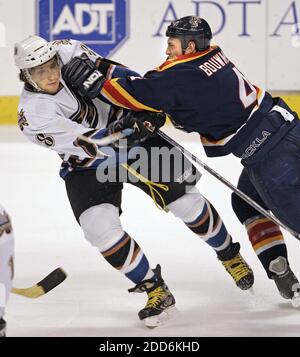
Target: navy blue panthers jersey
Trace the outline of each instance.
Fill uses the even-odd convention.
[[[201,136],[201,140],[208,156],[221,156],[232,152],[233,144],[237,145],[248,136],[247,128],[252,131],[256,124],[252,117],[256,117],[255,112],[268,112],[272,106],[272,96],[251,83],[247,79],[225,55],[219,46],[212,46],[205,51],[179,56],[175,59],[167,61],[155,70],[149,72],[143,77],[135,77],[117,78],[105,81],[101,91],[102,95],[115,105],[134,110],[162,111],[168,114],[175,126],[188,132],[198,132]],[[247,124],[251,121],[251,125]]]

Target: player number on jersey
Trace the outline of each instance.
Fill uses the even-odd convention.
[[[257,97],[257,93],[255,88],[239,70],[235,67],[233,67],[233,71],[234,71],[238,78],[239,86],[239,96],[242,103],[245,108],[249,107],[251,105],[256,101]],[[246,85],[250,88],[250,92],[246,90]]]

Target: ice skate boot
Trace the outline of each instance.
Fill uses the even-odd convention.
[[[292,271],[285,257],[279,256],[279,257],[271,261],[269,265],[269,270],[275,274],[272,277],[278,289],[281,296],[286,299],[291,299],[293,307],[300,307],[300,285],[298,280]]]
[[[0,337],[6,337],[6,323],[4,319],[2,317],[0,320]]]
[[[226,270],[230,275],[233,279],[238,287],[243,290],[247,290],[251,288],[254,282],[254,277],[253,272],[240,254],[240,245],[237,241],[236,243],[231,243],[231,245],[224,250],[217,253],[219,259],[222,263]]]
[[[154,328],[163,324],[172,318],[176,316],[177,312],[175,305],[175,298],[169,290],[167,286],[161,276],[161,269],[160,265],[156,265],[158,266],[154,269],[155,277],[152,279],[145,280],[135,286],[135,287],[128,290],[130,292],[139,293],[146,292],[148,296],[148,300],[146,305],[143,309],[139,311],[138,315],[140,319],[144,321],[145,325],[150,328]]]

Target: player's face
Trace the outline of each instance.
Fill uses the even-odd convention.
[[[30,69],[30,73],[33,80],[38,86],[42,91],[52,94],[57,92],[59,88],[60,84],[60,67],[56,55],[54,58],[42,65]]]
[[[182,48],[181,46],[181,42],[179,38],[168,38],[166,53],[168,57],[167,59],[169,60],[173,59],[178,56],[183,54]]]

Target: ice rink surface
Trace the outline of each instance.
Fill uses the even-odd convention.
[[[230,190],[205,171],[197,187],[217,208],[234,239],[242,244],[241,252],[255,272],[254,295],[239,290],[216,258],[215,253],[170,213],[160,212],[144,193],[127,184],[123,191],[122,214],[121,218],[125,229],[141,246],[153,267],[159,262],[162,267],[162,275],[176,299],[180,315],[168,325],[152,330],[147,329],[138,319],[137,313],[146,303],[146,294],[129,294],[126,290],[134,285],[122,275],[113,269],[85,239],[72,213],[65,191],[64,182],[58,175],[60,160],[56,153],[27,142],[16,129],[1,127],[0,144],[1,177],[0,186],[0,201],[12,217],[16,241],[15,272],[15,287],[27,287],[33,285],[55,268],[61,266],[68,273],[68,277],[63,283],[48,294],[35,300],[11,294],[6,313],[9,336],[159,336],[300,336],[300,310],[293,309],[289,301],[281,299],[273,281],[268,280],[264,271],[251,247],[244,229],[234,215],[230,203]],[[241,166],[236,158],[230,157],[215,159],[206,158],[196,135],[188,135],[171,132],[180,142],[204,161],[236,185]],[[285,233],[291,266],[296,275],[300,276],[300,242]]]

